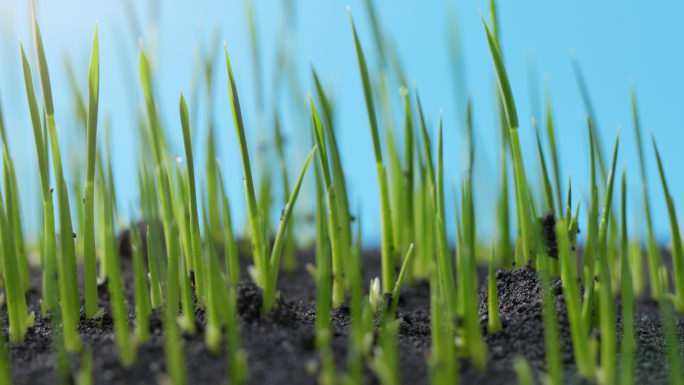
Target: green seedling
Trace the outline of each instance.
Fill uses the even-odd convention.
[[[181,91],[180,100],[180,116],[183,133],[188,174],[188,187],[190,199],[189,202],[191,214],[191,219],[190,223],[192,236],[191,239],[193,264],[195,275],[195,282],[196,294],[198,299],[204,297],[206,293],[205,268],[202,251],[202,244],[199,226],[199,219],[195,185],[195,178],[192,145],[187,105]]]
[[[382,275],[383,290],[388,293],[392,290],[395,282],[394,257],[394,242],[393,235],[390,193],[386,169],[383,162],[381,145],[378,131],[376,115],[373,99],[371,83],[363,51],[351,16],[351,12],[348,8],[358,64],[361,77],[373,144],[380,195],[381,224],[382,232],[381,248],[382,268]]]
[[[350,258],[352,244],[351,237],[351,221],[345,176],[344,175],[338,148],[337,141],[333,127],[332,105],[323,88],[313,67],[312,72],[316,89],[316,94],[321,110],[325,131],[324,137],[330,152],[330,165],[332,173],[332,182],[335,188],[338,216],[338,224],[340,228],[339,235],[340,249],[339,247],[340,259],[344,265]],[[347,266],[345,272],[351,267]]]
[[[155,309],[159,307],[163,304],[163,297],[160,283],[158,277],[155,258],[153,248],[152,236],[149,225],[147,225],[146,235],[147,245],[147,259],[149,271],[151,307]]]
[[[482,19],[488,41],[490,51],[496,72],[500,91],[508,123],[513,160],[516,190],[516,200],[518,207],[519,221],[521,227],[523,250],[528,259],[533,260],[535,256],[533,221],[528,210],[524,209],[528,207],[527,178],[525,172],[518,133],[518,119],[512,92],[510,86],[497,40],[492,34],[483,18]]]
[[[57,276],[56,243],[54,208],[50,184],[50,177],[48,161],[47,141],[42,129],[39,109],[35,97],[31,72],[21,41],[20,42],[22,65],[26,92],[33,129],[40,176],[43,205],[43,247],[42,251],[43,257],[43,298],[42,305],[45,310],[58,308],[57,298],[59,293],[58,281],[54,278]],[[46,310],[42,314],[46,316]]]
[[[534,384],[534,377],[531,366],[527,360],[522,356],[517,355],[513,359],[513,364],[514,370],[516,374],[517,380],[519,385],[530,385]]]
[[[659,274],[661,263],[661,259],[660,252],[655,239],[652,226],[651,215],[646,175],[642,145],[636,98],[636,92],[632,86],[631,93],[631,101],[638,152],[642,183],[643,194],[644,201],[643,201],[645,217],[647,229],[647,247],[648,253],[649,275],[651,285],[651,294],[654,298],[659,299],[663,293],[659,290],[663,287],[659,282]],[[641,265],[636,265],[639,267],[634,269],[634,274],[635,282],[642,275],[636,273],[641,272]],[[641,252],[634,256],[641,261]]]
[[[675,291],[674,295],[669,293],[663,294],[674,303],[675,308],[680,314],[684,312],[684,250],[675,210],[673,199],[669,192],[661,160],[655,141],[653,133],[651,133],[652,140],[658,166],[659,172],[669,216],[672,241],[672,258],[674,274],[674,283]]]
[[[87,137],[87,146],[86,169],[84,231],[84,266],[85,288],[85,304],[86,318],[90,319],[98,312],[97,277],[97,266],[96,261],[94,211],[95,191],[95,177],[97,146],[97,128],[99,96],[99,46],[97,29],[96,25],[89,71],[88,92]]]
[[[240,280],[239,259],[237,244],[233,232],[231,215],[229,202],[223,179],[220,162],[216,159],[216,167],[218,175],[222,201],[224,232],[224,242],[226,266],[226,271],[229,284],[236,287]]]
[[[582,319],[582,312],[580,294],[577,281],[574,276],[574,267],[570,265],[571,261],[569,255],[570,246],[565,221],[561,219],[556,223],[556,234],[558,245],[559,255],[559,259],[563,265],[562,272],[562,282],[567,308],[573,348],[575,355],[575,359],[579,373],[589,380],[593,379],[595,375],[596,355],[597,342],[595,338],[588,338],[589,332],[587,325]]]
[[[48,66],[43,46],[42,38],[36,17],[34,1],[31,2],[34,45],[42,92],[50,144],[56,185],[60,223],[60,253],[58,274],[60,291],[60,303],[64,324],[65,349],[70,352],[80,351],[80,338],[75,330],[80,318],[80,306],[73,232],[67,190],[64,181],[60,150],[54,116],[54,108]],[[48,153],[45,148],[44,153]]]
[[[216,354],[220,351],[222,340],[222,325],[227,316],[226,309],[222,304],[226,304],[226,299],[228,295],[227,288],[220,265],[215,245],[210,242],[207,246],[208,251],[207,266],[207,280],[208,286],[207,311],[208,315],[207,328],[205,334],[205,339],[207,346],[212,353]],[[213,240],[209,223],[206,212],[203,204],[203,223],[205,231],[205,239],[209,240]]]
[[[185,355],[183,343],[176,322],[176,318],[178,314],[179,294],[180,291],[178,278],[180,273],[179,255],[178,228],[176,221],[172,220],[169,225],[169,233],[173,237],[167,241],[169,246],[168,255],[168,271],[166,297],[166,307],[164,311],[164,320],[163,324],[164,334],[164,350],[165,354],[167,371],[174,385],[182,385],[187,383],[187,377],[185,365]]]
[[[495,260],[494,243],[492,242],[488,275],[488,332],[493,334],[498,333],[502,328],[499,316],[497,285],[495,273],[495,266],[494,268]]]
[[[87,350],[82,353],[81,359],[81,367],[76,378],[76,385],[93,385],[93,370],[92,365],[93,357],[92,350]]]
[[[285,205],[289,201],[290,187],[287,163],[283,144],[284,140],[281,130],[280,120],[276,109],[274,116],[275,121],[274,125],[275,137],[275,143],[282,171],[282,176],[283,190],[285,195],[284,200]],[[294,229],[294,216],[288,222],[286,237],[284,243],[283,267],[285,271],[291,272],[295,269],[297,264],[295,252]]]
[[[621,360],[620,383],[625,384],[633,384],[634,354],[636,349],[634,325],[634,304],[632,284],[632,275],[630,265],[630,248],[627,235],[626,206],[626,166],[623,170],[621,188],[621,245],[620,249],[621,259],[622,302],[623,333],[620,356]]]
[[[456,315],[457,294],[453,274],[450,252],[446,233],[446,229],[444,195],[444,181],[443,177],[441,139],[442,130],[440,112],[439,131],[440,138],[439,142],[437,171],[434,170],[430,138],[425,123],[418,93],[416,89],[416,101],[420,124],[424,149],[426,168],[426,180],[429,187],[425,189],[428,194],[431,205],[435,215],[427,220],[434,221],[434,227],[436,230],[435,239],[437,247],[437,265],[440,271],[440,284],[444,293],[449,317]],[[428,234],[426,238],[431,238],[432,234]]]
[[[311,106],[312,124],[318,149],[319,160],[323,178],[324,188],[326,192],[328,207],[328,218],[329,222],[328,226],[332,256],[332,272],[333,276],[332,307],[338,307],[344,300],[344,281],[342,251],[342,247],[348,247],[348,245],[342,245],[340,231],[341,229],[336,191],[334,186],[329,168],[328,157],[323,126],[320,117],[311,97],[309,96]]]
[[[147,285],[147,279],[145,271],[145,265],[143,257],[143,252],[142,243],[134,220],[132,218],[130,229],[134,275],[135,289],[135,307],[137,328],[136,333],[137,344],[141,344],[149,340],[150,329],[149,318],[152,312],[150,300],[150,292]]]
[[[2,252],[2,262],[3,272],[5,280],[4,284],[9,318],[9,341],[14,344],[23,342],[27,327],[33,326],[34,313],[28,315],[26,302],[15,244],[13,233],[6,213],[12,207],[7,207],[7,210],[0,199],[0,248]],[[11,194],[11,186],[9,186],[9,165],[7,161],[7,152],[5,147],[4,154],[5,160],[4,171],[5,193],[5,202],[11,204],[12,199]]]
[[[307,158],[297,179],[290,195],[290,198],[282,214],[282,218],[279,226],[276,235],[268,266],[269,278],[267,282],[267,286],[263,287],[266,292],[265,299],[268,298],[271,303],[264,304],[265,308],[270,309],[272,302],[275,297],[275,288],[277,280],[283,246],[285,240],[288,221],[292,214],[302,184],[309,164],[317,148],[314,147]]]

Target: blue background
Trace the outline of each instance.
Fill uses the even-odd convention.
[[[680,18],[684,5],[674,2],[589,2],[501,1],[498,5],[502,49],[517,106],[524,159],[532,180],[538,181],[539,166],[530,117],[543,111],[545,86],[550,90],[560,154],[562,190],[566,195],[568,173],[572,173],[574,204],[581,193],[588,202],[589,162],[585,110],[572,69],[569,52],[573,50],[582,67],[594,107],[605,160],[609,158],[617,126],[622,126],[617,170],[626,162],[628,177],[628,218],[632,235],[644,231],[640,174],[629,96],[630,81],[636,86],[655,231],[660,241],[669,242],[667,214],[648,129],[655,133],[675,204],[680,208],[684,197],[684,181],[681,177],[682,146],[681,113],[684,103],[681,47],[677,44],[684,31]],[[71,57],[81,87],[85,91],[94,24],[98,19],[101,58],[100,121],[108,114],[111,118],[115,186],[122,214],[138,203],[136,167],[139,152],[136,114],[143,100],[137,69],[139,35],[154,65],[157,103],[173,153],[184,154],[178,110],[179,89],[187,96],[198,73],[197,54],[215,53],[214,115],[218,153],[221,157],[235,222],[241,232],[246,215],[240,158],[229,102],[224,59],[220,45],[209,47],[213,28],[220,26],[219,42],[225,41],[232,61],[250,142],[256,147],[258,129],[255,70],[251,55],[245,6],[243,1],[134,1],[138,32],[133,32],[122,1],[38,0],[36,5],[50,70],[59,132],[67,180],[72,179],[70,161],[84,158],[84,141],[79,137],[72,94],[65,69],[65,53]],[[261,125],[271,134],[273,99],[281,111],[293,179],[310,147],[306,118],[295,112],[295,101],[285,83],[277,94],[273,85],[277,48],[285,35],[298,80],[302,102],[312,89],[309,60],[333,94],[336,108],[336,129],[354,212],[360,196],[366,246],[379,243],[379,202],[371,139],[346,5],[350,5],[366,56],[374,69],[377,62],[368,15],[363,1],[295,1],[294,17],[285,17],[282,1],[254,0],[266,113]],[[494,203],[499,187],[499,137],[494,99],[496,81],[478,8],[488,21],[488,1],[375,1],[381,23],[396,46],[408,77],[417,83],[433,133],[440,108],[443,112],[447,197],[451,197],[452,183],[461,181],[463,158],[463,98],[469,94],[472,99],[476,150],[476,205],[479,237],[483,240],[494,235]],[[36,158],[22,75],[18,38],[23,40],[34,74],[34,84],[39,92],[30,25],[29,1],[0,0],[0,96],[22,195],[24,218],[29,233],[35,234],[41,209]],[[199,109],[190,112],[195,122],[196,159],[203,159],[207,121],[204,84],[200,85]],[[462,81],[457,81],[449,54],[449,28],[458,32],[462,58]],[[313,209],[310,180],[297,204],[300,217]],[[278,210],[282,205],[282,192],[277,190],[273,199]],[[396,103],[395,120],[399,123],[402,109]],[[581,226],[585,226],[586,207],[583,203]],[[449,233],[453,234],[453,215],[449,215]],[[265,162],[277,174],[275,163]],[[394,87],[395,102],[401,101]]]

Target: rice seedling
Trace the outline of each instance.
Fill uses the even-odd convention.
[[[515,356],[513,360],[513,365],[519,385],[532,385],[534,382],[534,376],[532,370],[528,361],[524,357],[520,356]]]
[[[533,228],[533,222],[529,212],[524,208],[528,207],[527,178],[525,172],[518,133],[518,118],[512,93],[497,40],[492,34],[483,18],[482,19],[486,33],[489,47],[495,69],[509,129],[514,169],[516,192],[516,200],[518,207],[519,222],[521,227],[523,250],[525,256],[525,260],[530,260],[533,262],[535,250]]]
[[[84,351],[81,357],[81,367],[75,381],[77,385],[91,385],[94,383],[93,380],[92,364],[93,358],[92,350]]]
[[[631,252],[627,235],[626,196],[626,167],[624,167],[622,175],[621,192],[621,246],[620,250],[621,258],[622,303],[623,334],[621,346],[620,382],[624,384],[633,384],[634,354],[636,347],[635,342],[634,319],[634,306],[632,282],[632,274],[629,259]],[[642,252],[640,248],[638,252]]]
[[[193,157],[192,143],[187,105],[181,91],[180,100],[180,117],[184,140],[186,157],[187,171],[188,175],[189,205],[191,213],[191,221],[190,219],[191,232],[192,258],[195,275],[195,279],[196,293],[198,300],[206,295],[205,268],[202,251],[202,244],[199,227],[199,219],[195,185],[195,177]]]
[[[495,254],[494,243],[492,243],[490,255],[490,261],[488,275],[488,327],[487,329],[489,333],[498,333],[501,329],[501,324],[499,314],[498,297],[494,263],[495,265]]]
[[[43,302],[44,306],[43,317],[48,309],[53,309],[58,307],[57,299],[59,295],[59,289],[57,280],[56,243],[54,209],[51,190],[49,186],[50,180],[48,161],[47,142],[41,126],[40,112],[35,97],[30,67],[20,39],[20,45],[22,60],[22,66],[25,86],[33,130],[40,174],[43,208],[43,247],[42,251],[43,257]]]
[[[166,295],[166,307],[164,311],[163,327],[164,331],[164,348],[167,371],[174,385],[182,385],[187,383],[187,376],[185,364],[185,354],[182,341],[176,323],[176,318],[178,314],[179,294],[180,290],[178,277],[182,272],[180,268],[179,260],[178,225],[173,219],[169,225],[169,234],[174,235],[168,242],[170,247],[168,251],[168,271]]]
[[[98,312],[97,287],[97,267],[96,263],[94,205],[95,176],[97,145],[97,136],[99,93],[99,46],[97,28],[96,24],[89,74],[87,128],[87,150],[85,196],[84,235],[84,253],[85,303],[86,318],[91,318]]]
[[[150,299],[150,292],[147,285],[147,279],[145,271],[145,264],[143,258],[143,251],[141,239],[137,229],[136,222],[131,217],[130,233],[132,249],[132,253],[135,288],[135,308],[137,329],[136,330],[136,343],[141,344],[149,340],[150,329],[149,318],[152,311]]]
[[[163,295],[157,272],[156,261],[154,255],[152,237],[149,224],[147,226],[146,233],[148,265],[150,284],[150,293],[151,307],[155,309],[161,306],[163,302]]]
[[[53,162],[54,176],[57,186],[57,195],[61,234],[60,235],[60,253],[58,274],[59,278],[60,298],[60,303],[64,325],[65,349],[71,352],[80,351],[80,338],[76,332],[76,325],[80,317],[79,300],[79,295],[72,225],[67,191],[63,176],[60,150],[54,116],[54,108],[47,61],[45,55],[40,31],[35,13],[35,6],[32,0],[32,24],[35,52],[38,68],[38,72],[42,90],[44,107],[49,135],[50,147]],[[48,165],[45,162],[46,173]],[[47,155],[43,160],[47,162]],[[48,141],[44,139],[45,146]],[[43,153],[48,153],[45,148]],[[25,81],[27,73],[25,69]]]
[[[639,163],[642,182],[644,211],[647,230],[647,246],[649,270],[649,277],[652,297],[659,299],[662,294],[661,289],[662,285],[659,282],[659,274],[661,263],[660,251],[659,251],[656,240],[654,236],[651,217],[651,211],[648,193],[646,174],[641,138],[640,124],[638,114],[635,89],[632,86],[631,93],[631,102],[639,159]],[[638,260],[641,260],[641,252],[634,255]],[[641,276],[641,274],[634,274],[635,282]],[[635,269],[635,273],[640,270],[641,265],[637,265],[639,270]]]
[[[236,286],[240,280],[239,259],[237,244],[233,233],[230,207],[223,179],[220,162],[216,159],[216,167],[220,188],[222,201],[224,233],[224,242],[226,267],[226,271],[228,282],[231,286]]]
[[[582,319],[582,307],[578,285],[573,273],[574,268],[571,264],[568,251],[570,250],[567,228],[565,221],[561,219],[556,223],[556,234],[558,245],[559,255],[559,259],[563,265],[562,271],[562,279],[563,291],[565,296],[571,332],[573,350],[575,353],[575,359],[579,373],[588,379],[593,379],[596,362],[596,350],[598,346],[596,339],[592,337],[588,339],[589,334],[586,323]]]
[[[7,217],[7,212],[12,208],[5,205],[12,203],[11,188],[9,178],[9,164],[7,156],[6,146],[3,152],[4,156],[4,160],[5,206],[0,199],[0,234],[3,270],[5,281],[5,292],[7,299],[7,305],[9,316],[9,338],[10,342],[15,344],[23,341],[27,327],[33,326],[34,313],[28,315],[26,303],[15,244],[11,227]]]
[[[328,231],[330,239],[332,258],[332,272],[333,276],[332,301],[332,306],[337,307],[343,302],[344,298],[343,265],[341,251],[342,247],[340,233],[341,228],[336,193],[329,168],[327,149],[325,141],[325,135],[322,123],[320,117],[311,97],[309,96],[311,105],[312,125],[314,128],[315,139],[317,145],[321,171],[323,178],[323,187],[326,193],[328,208]]]
[[[684,269],[684,249],[676,215],[672,196],[670,195],[663,168],[659,152],[658,151],[653,133],[651,132],[652,140],[657,162],[664,195],[668,210],[672,241],[672,258],[674,277],[674,282],[675,294],[662,292],[666,298],[672,301],[676,309],[680,313],[684,313]]]
[[[393,288],[395,280],[395,273],[394,269],[395,257],[395,253],[392,224],[392,218],[390,202],[390,194],[386,168],[383,162],[382,150],[378,131],[376,115],[370,78],[368,72],[366,62],[360,42],[358,38],[349,7],[348,9],[351,27],[354,40],[356,54],[364,92],[365,103],[368,115],[374,150],[380,197],[381,224],[382,230],[381,250],[382,260],[382,283],[384,292],[390,293]]]
[[[346,184],[333,125],[332,106],[323,88],[315,71],[312,66],[312,73],[315,85],[317,99],[318,99],[323,119],[321,124],[325,130],[324,135],[321,132],[319,135],[328,145],[330,153],[330,165],[332,172],[332,183],[335,187],[335,199],[337,203],[337,212],[339,232],[339,241],[338,256],[333,255],[333,258],[337,258],[338,270],[340,262],[347,273],[348,274],[349,266],[344,266],[350,258],[352,244],[351,237],[351,223],[348,197]],[[335,274],[335,260],[333,263],[333,274]],[[333,294],[335,294],[335,288],[333,288]],[[341,300],[338,296],[337,301]],[[341,289],[337,287],[338,292]],[[335,287],[335,280],[333,283]]]

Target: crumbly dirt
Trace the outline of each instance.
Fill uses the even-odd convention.
[[[242,344],[249,356],[250,384],[316,384],[316,378],[306,373],[305,365],[319,360],[314,348],[316,284],[303,265],[315,262],[314,251],[298,252],[299,267],[292,273],[281,272],[277,285],[282,295],[268,316],[260,317],[261,290],[246,278],[249,260],[241,258],[242,280],[238,288],[238,305],[242,330]],[[545,371],[545,361],[540,283],[536,274],[531,269],[499,270],[496,274],[502,330],[496,334],[487,334],[487,291],[486,268],[478,268],[480,321],[488,351],[488,365],[485,371],[476,370],[465,359],[461,364],[461,383],[517,384],[510,360],[517,354],[528,358],[538,382]],[[84,347],[93,351],[93,375],[96,384],[157,384],[165,372],[161,316],[157,310],[150,317],[151,339],[139,347],[137,362],[130,368],[123,368],[119,363],[108,293],[104,284],[100,289],[99,304],[106,309],[101,326],[83,319],[78,328]],[[418,281],[411,286],[403,285],[396,314],[404,320],[399,331],[401,381],[406,384],[429,384],[428,372],[425,358],[431,347],[431,334],[429,299],[430,291],[428,282]],[[15,345],[7,344],[15,384],[55,384],[57,362],[52,343],[53,332],[49,320],[40,317],[40,272],[32,271],[31,290],[27,293],[28,309],[36,312],[35,326],[28,330],[25,342]],[[636,305],[636,330],[637,346],[635,382],[653,384],[668,383],[664,337],[657,303],[648,299],[638,299]],[[223,352],[216,355],[210,353],[205,346],[203,333],[207,318],[203,309],[196,309],[197,335],[183,335],[189,382],[199,384],[224,383],[226,376],[226,358]],[[576,373],[565,305],[560,280],[554,277],[552,287],[561,339],[564,383],[581,384],[586,382]],[[346,371],[347,348],[351,322],[348,307],[342,306],[332,311],[332,345],[337,371]],[[124,255],[121,259],[131,329],[135,327],[131,259]],[[363,276],[366,283],[381,273],[379,251],[370,251],[363,254]],[[80,367],[80,356],[71,354],[70,359],[71,374],[77,373]],[[619,339],[622,333],[621,304],[618,298],[616,309]],[[363,383],[376,385],[379,380],[367,369]],[[679,316],[677,322],[681,348],[684,322]],[[4,307],[0,313],[6,326],[7,314]],[[122,253],[131,250],[120,244]]]

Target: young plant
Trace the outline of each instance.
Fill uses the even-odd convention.
[[[131,219],[130,234],[132,249],[132,254],[134,274],[135,290],[135,306],[137,330],[136,331],[136,342],[138,345],[148,341],[149,339],[150,328],[149,317],[151,313],[150,293],[147,284],[147,279],[145,271],[145,264],[143,258],[143,252],[142,243],[134,220]]]
[[[107,284],[111,299],[111,307],[114,315],[115,333],[116,341],[119,353],[119,359],[123,367],[130,367],[136,362],[136,348],[132,340],[127,322],[128,314],[125,302],[125,296],[121,272],[121,266],[114,233],[113,207],[109,194],[109,189],[104,175],[99,174],[100,187],[104,194],[105,236],[105,246],[104,251],[106,255],[105,259],[108,264],[108,280]]]
[[[660,278],[658,273],[661,265],[661,257],[657,242],[654,236],[651,218],[651,213],[649,200],[647,183],[641,139],[640,125],[639,123],[636,96],[636,92],[632,86],[631,93],[631,100],[635,131],[637,142],[642,183],[644,211],[647,229],[647,243],[649,270],[649,276],[651,284],[651,296],[658,299],[662,296],[661,288],[663,287],[659,282]],[[636,265],[639,267],[634,269],[635,281],[642,275],[636,273],[641,272],[641,265]],[[641,252],[636,255],[637,260],[641,260]]]
[[[345,178],[342,166],[333,125],[332,106],[321,84],[315,71],[312,66],[312,73],[315,85],[317,98],[321,107],[321,111],[325,130],[324,138],[328,145],[330,152],[330,165],[332,173],[332,182],[335,188],[338,216],[338,224],[340,228],[339,235],[340,249],[339,247],[340,258],[343,264],[349,261],[352,246],[351,235],[351,222],[348,198]],[[349,267],[345,266],[345,272]]]
[[[28,315],[26,302],[14,239],[10,224],[7,217],[5,208],[0,198],[0,238],[1,242],[0,247],[2,254],[2,262],[3,272],[5,280],[4,284],[9,318],[9,339],[11,343],[15,344],[23,342],[27,327],[33,326],[33,322],[34,314]],[[4,198],[6,203],[11,203],[12,197],[6,193],[11,192],[11,188],[8,184],[9,180],[9,164],[7,161],[7,152],[5,147],[4,154],[5,164],[4,168],[5,196]]]
[[[557,214],[559,218],[563,218],[562,201],[561,194],[560,177],[558,157],[558,151],[555,138],[556,136],[551,104],[550,94],[547,90],[546,103],[546,122],[548,143],[551,151],[551,161],[554,179],[555,189],[556,194],[558,211]]]
[[[358,38],[349,7],[350,22],[355,46],[356,54],[364,92],[366,107],[369,119],[370,127],[374,150],[376,167],[379,186],[382,237],[381,244],[382,274],[383,291],[389,293],[393,288],[395,280],[395,274],[394,265],[395,261],[394,250],[394,244],[392,224],[392,217],[390,205],[390,195],[387,175],[387,171],[383,163],[381,144],[379,135],[370,79],[365,59],[360,42]]]
[[[233,118],[240,148],[245,179],[244,178],[247,205],[251,235],[253,260],[257,273],[258,284],[263,287],[264,283],[268,281],[267,253],[268,249],[268,240],[264,238],[263,219],[260,214],[254,187],[247,143],[238,94],[227,50],[224,42],[224,48],[228,77],[228,81],[229,93]],[[264,306],[264,311],[267,311],[266,306]]]
[[[188,174],[188,187],[190,198],[189,205],[191,213],[191,218],[190,222],[191,230],[192,257],[195,276],[195,283],[196,293],[198,300],[206,295],[205,268],[202,251],[202,244],[199,226],[198,208],[196,194],[192,143],[187,105],[181,91],[179,108],[180,112],[180,117],[183,133]],[[185,201],[182,205],[186,205]]]
[[[488,332],[493,334],[498,333],[502,328],[499,316],[497,285],[495,271],[495,260],[494,243],[492,242],[488,275]]]
[[[232,227],[232,222],[229,203],[226,190],[225,189],[220,162],[216,159],[216,166],[219,182],[222,200],[224,233],[224,242],[226,266],[226,274],[228,278],[228,283],[232,286],[237,286],[240,280],[239,258],[237,246],[237,242],[235,240]]]
[[[239,320],[237,318],[237,291],[235,287],[229,287],[226,306],[227,340],[228,345],[226,357],[227,356],[230,385],[241,385],[247,381],[248,377],[248,369],[247,354],[245,350],[241,348],[241,341]]]
[[[288,221],[292,214],[302,184],[309,164],[318,147],[314,146],[306,160],[290,195],[290,198],[282,214],[282,218],[276,234],[276,236],[268,265],[266,266],[268,270],[269,278],[265,285],[262,287],[264,290],[264,302],[265,300],[264,311],[271,308],[275,296],[275,292],[283,246],[285,240]]]
[[[522,356],[518,355],[513,358],[513,365],[517,380],[519,385],[534,385],[534,377],[531,366],[527,360]]]
[[[510,136],[510,142],[512,150],[516,191],[516,201],[518,206],[519,222],[521,225],[523,251],[527,257],[525,259],[534,261],[535,253],[533,222],[529,212],[526,208],[528,207],[527,178],[525,172],[519,138],[518,131],[518,119],[512,92],[510,86],[498,43],[492,34],[483,18],[482,18],[488,41],[490,51],[496,72],[501,96],[506,114]]]
[[[183,385],[187,383],[187,377],[185,365],[185,358],[184,347],[176,322],[176,318],[178,314],[179,294],[179,276],[181,273],[179,266],[179,245],[178,238],[179,236],[177,223],[173,219],[169,226],[169,235],[173,235],[168,241],[169,246],[168,255],[168,272],[166,294],[166,307],[164,311],[163,332],[164,330],[164,350],[165,354],[167,371],[174,385]]]
[[[309,162],[308,160],[304,166],[290,196],[290,200],[287,205],[278,229],[270,260],[268,258],[269,247],[266,236],[266,231],[256,198],[252,178],[251,168],[239,99],[227,49],[224,43],[224,49],[228,75],[229,92],[234,123],[240,147],[245,178],[245,189],[251,233],[252,247],[258,283],[263,290],[263,298],[262,313],[266,314],[271,308],[274,302],[275,287],[277,280],[283,241],[288,220],[291,214]],[[314,153],[315,147],[309,155],[309,161]]]
[[[420,123],[425,157],[426,169],[426,185],[430,187],[424,189],[429,195],[430,206],[434,210],[432,218],[428,218],[429,221],[434,221],[434,227],[436,230],[435,238],[437,247],[437,265],[440,272],[440,284],[444,293],[448,316],[453,318],[457,313],[457,298],[456,287],[454,282],[453,271],[450,252],[446,232],[443,171],[441,157],[442,153],[441,144],[441,114],[440,112],[439,131],[440,138],[439,142],[437,171],[435,171],[433,162],[430,138],[425,123],[418,93],[416,89],[416,100]],[[428,242],[430,242],[432,235],[427,235]]]
[[[51,188],[49,187],[50,177],[48,162],[47,142],[42,130],[40,114],[34,92],[30,67],[20,39],[20,45],[25,86],[33,130],[39,168],[43,205],[43,247],[42,251],[43,259],[43,299],[40,306],[44,309],[43,316],[47,316],[46,309],[56,309],[58,305],[57,298],[59,294],[58,281],[54,278],[57,276],[56,243],[54,209]]]
[[[427,358],[431,385],[447,385],[457,383],[458,379],[459,365],[459,361],[456,357],[456,350],[455,345],[449,337],[449,330],[454,327],[449,317],[444,317],[444,309],[440,300],[440,282],[438,276],[439,275],[437,266],[433,263],[430,270],[431,274],[430,283],[430,300],[431,322],[432,326],[431,331],[432,348],[430,354]]]
[[[559,259],[564,268],[561,268],[563,292],[565,296],[567,308],[573,348],[578,371],[581,375],[590,380],[594,378],[595,374],[596,356],[597,342],[595,338],[586,338],[590,335],[586,324],[582,319],[582,308],[579,289],[577,281],[573,273],[575,268],[571,265],[571,261],[569,257],[570,244],[568,238],[567,227],[564,220],[560,219],[556,225],[556,234],[558,245]]]
[[[618,128],[606,192],[606,196],[604,201],[605,205],[602,216],[598,242],[598,251],[599,295],[599,309],[601,340],[600,346],[601,350],[601,379],[603,383],[610,384],[615,383],[616,355],[616,342],[615,309],[611,281],[611,268],[608,261],[607,238],[607,230],[611,212],[616,161],[618,149],[619,133],[619,128]]]
[[[344,300],[344,278],[343,269],[342,248],[340,230],[341,230],[338,206],[336,193],[329,168],[327,150],[323,125],[317,110],[310,95],[312,125],[314,129],[315,138],[318,149],[319,160],[323,178],[324,188],[326,192],[328,207],[328,218],[329,222],[328,226],[332,255],[332,272],[333,276],[332,301],[332,307],[338,307]]]
[[[99,94],[99,45],[97,28],[96,24],[91,57],[89,73],[87,129],[86,185],[85,183],[84,247],[85,307],[86,319],[92,318],[98,311],[97,274],[96,251],[95,247],[94,204],[95,177],[97,145],[97,129]]]
[[[80,318],[80,306],[73,232],[67,191],[62,170],[61,156],[54,116],[54,108],[48,68],[39,27],[36,18],[34,1],[31,2],[32,13],[34,46],[43,96],[44,110],[46,117],[56,185],[60,223],[60,249],[59,267],[58,271],[60,291],[60,303],[64,324],[65,349],[70,352],[80,351],[81,343],[80,338],[75,330]]]
[[[663,294],[674,303],[675,308],[680,314],[684,312],[684,249],[676,215],[673,199],[669,192],[661,160],[652,131],[651,134],[652,140],[658,166],[659,172],[669,216],[672,241],[672,258],[674,274],[674,283],[675,291],[674,295],[670,293]]]
[[[208,317],[205,335],[205,339],[207,346],[212,353],[216,354],[220,351],[222,339],[222,321],[227,317],[225,307],[221,305],[226,303],[226,299],[228,295],[226,284],[224,280],[217,253],[215,246],[211,241],[214,239],[212,235],[211,230],[204,205],[202,205],[203,209],[203,223],[205,231],[205,240],[207,240],[208,257],[207,260],[207,281],[208,285],[207,312]]]
[[[635,349],[636,351],[634,324],[634,305],[632,285],[632,275],[630,265],[630,248],[627,235],[626,196],[626,166],[623,170],[621,189],[621,246],[620,250],[621,258],[622,303],[623,334],[620,357],[621,361],[620,383],[625,384],[633,384],[634,358]]]
[[[150,285],[151,285],[150,290],[151,307],[155,309],[159,307],[163,304],[163,298],[162,291],[157,272],[155,256],[154,255],[152,237],[149,224],[147,227],[146,233],[147,247],[147,257],[149,273]]]
[[[279,159],[282,171],[282,177],[285,205],[289,201],[290,187],[287,163],[283,144],[284,140],[280,125],[280,120],[276,109],[274,117],[275,144]],[[284,244],[284,250],[283,267],[285,271],[291,272],[295,269],[297,264],[295,252],[294,229],[294,216],[289,221],[287,228],[287,232]]]

